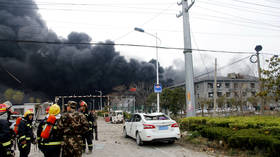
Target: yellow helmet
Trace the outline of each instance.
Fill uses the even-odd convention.
[[[60,113],[60,107],[56,104],[52,104],[54,105],[50,106],[49,111],[49,115],[56,115]]]
[[[34,115],[34,112],[32,110],[28,110],[24,113],[24,117],[26,117],[31,114]]]

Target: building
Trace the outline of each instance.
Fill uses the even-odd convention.
[[[258,78],[252,76],[246,75],[242,75],[233,73],[229,73],[227,77],[219,76],[217,78],[217,97],[221,97],[223,96],[227,98],[241,97],[246,98],[253,96],[257,95],[256,94],[259,90]],[[200,98],[213,98],[214,94],[214,77],[209,76],[211,77],[205,77],[200,79],[196,79],[195,82],[195,95],[197,101]]]
[[[217,98],[222,97],[226,98],[227,99],[233,98],[246,100],[248,98],[254,96],[258,93],[259,89],[258,78],[253,76],[237,74],[235,73],[231,73],[226,76],[217,76]],[[197,102],[202,99],[213,100],[214,94],[214,76],[208,76],[203,78],[195,79],[194,82],[195,98],[196,104],[198,104]],[[184,83],[183,83],[170,87],[171,88],[182,87],[186,87]],[[197,105],[196,105],[196,109],[199,106]]]

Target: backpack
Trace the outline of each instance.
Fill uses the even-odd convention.
[[[48,139],[51,133],[53,127],[56,121],[56,117],[54,115],[50,115],[47,120],[47,125],[46,123],[41,133],[41,137],[44,139]]]
[[[14,126],[14,131],[17,136],[18,133],[18,127],[22,119],[22,117],[18,117],[16,120],[16,124]]]

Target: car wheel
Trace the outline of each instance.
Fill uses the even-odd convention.
[[[167,143],[171,144],[174,144],[175,142],[175,140],[170,141]]]
[[[128,138],[128,136],[125,128],[123,128],[123,136],[126,138]]]
[[[136,135],[136,141],[137,145],[142,146],[143,144],[143,142],[138,132]]]

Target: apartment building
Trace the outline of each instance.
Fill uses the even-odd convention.
[[[219,97],[224,96],[227,98],[231,98],[238,97],[247,98],[253,96],[257,95],[256,94],[259,90],[258,78],[252,76],[246,75],[242,75],[234,73],[231,73],[226,76],[228,77],[218,76],[217,79],[217,96]],[[214,77],[212,76],[208,76],[210,77],[205,77],[200,79],[196,79],[195,82],[195,94],[196,100],[200,99],[201,98],[213,98],[214,94]]]

